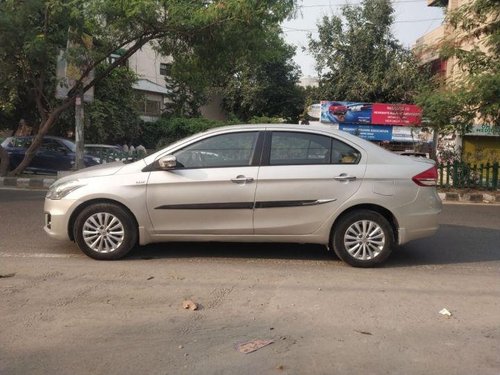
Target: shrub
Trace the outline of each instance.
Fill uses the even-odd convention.
[[[143,128],[143,132],[142,136],[144,144],[147,149],[157,149],[174,142],[178,140],[196,133],[201,132],[216,127],[225,125],[225,123],[217,121],[200,118],[163,118],[154,123],[146,123]]]

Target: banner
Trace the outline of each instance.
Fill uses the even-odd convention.
[[[374,103],[372,109],[372,124],[396,125],[403,126],[416,126],[420,125],[422,118],[422,109],[416,105],[400,104],[392,104]]]
[[[360,125],[354,125],[340,124],[339,129],[360,137],[367,140],[376,141],[392,141],[392,126],[382,126]]]
[[[369,103],[353,102],[331,101],[321,101],[321,122],[331,124],[358,124],[381,125],[417,126],[421,124],[422,114],[422,109],[416,105],[400,104]]]

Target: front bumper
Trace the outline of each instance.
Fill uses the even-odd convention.
[[[55,200],[45,199],[44,209],[45,217],[44,231],[51,237],[60,240],[70,240],[68,229],[69,220],[76,201],[67,199]]]

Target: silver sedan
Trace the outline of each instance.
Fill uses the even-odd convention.
[[[105,260],[122,258],[135,246],[156,242],[185,241],[286,242],[324,244],[351,266],[368,267],[383,263],[397,244],[432,235],[438,228],[437,220],[442,204],[436,191],[437,171],[433,160],[396,155],[360,138],[326,126],[262,125],[242,125],[215,129],[189,137],[134,163],[126,164],[119,162],[88,168],[60,179],[50,187],[45,200],[45,231],[54,238],[75,241],[83,252],[92,258]]]

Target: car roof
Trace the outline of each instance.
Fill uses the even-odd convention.
[[[42,137],[44,138],[42,139],[52,139],[59,140],[72,141],[68,139],[63,137],[47,135]],[[33,136],[10,136],[5,139],[32,139],[35,137]]]
[[[120,148],[119,146],[106,144],[85,144],[84,147],[95,147],[112,148]]]

